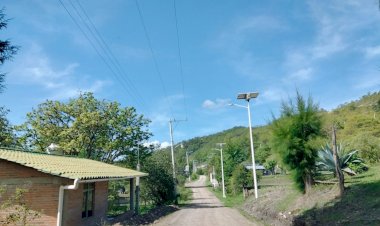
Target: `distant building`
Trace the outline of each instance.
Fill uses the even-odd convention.
[[[262,171],[263,175],[267,175],[270,174],[269,170],[268,170],[262,165],[257,164],[255,165],[256,171]],[[245,167],[247,170],[252,170],[253,166],[252,168],[252,164],[246,164]]]
[[[52,225],[76,226],[87,225],[85,226],[100,225],[102,221],[106,220],[108,189],[108,181],[113,180],[130,180],[131,190],[132,195],[134,188],[133,178],[147,176],[147,174],[133,170],[112,165],[92,160],[72,157],[51,155],[46,154],[4,149],[0,149],[0,185],[13,192],[15,188],[26,188],[25,199],[26,204],[29,208],[42,214],[27,225],[53,226]],[[0,196],[0,203],[5,200],[8,196]],[[6,213],[0,211],[0,220]],[[133,199],[131,197],[131,206],[134,206]]]

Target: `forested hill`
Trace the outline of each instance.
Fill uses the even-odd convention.
[[[380,92],[366,94],[358,100],[343,104],[331,111],[321,111],[325,136],[320,138],[322,143],[330,142],[330,131],[333,124],[337,125],[338,130],[337,134],[338,142],[343,144],[352,149],[358,149],[361,157],[369,161],[380,161],[380,141],[378,138],[380,135]],[[203,137],[197,137],[183,142],[185,148],[190,154],[190,158],[200,161],[206,161],[213,149],[217,147],[216,143],[231,143],[239,142],[244,143],[245,148],[249,150],[249,133],[247,127],[234,127],[234,128]],[[273,154],[270,143],[271,138],[270,125],[264,126],[253,128],[254,136],[254,142],[256,150],[256,160],[262,163]]]

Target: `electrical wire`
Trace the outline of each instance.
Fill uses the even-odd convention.
[[[134,87],[132,82],[131,81],[127,82],[121,74],[119,69],[121,68],[115,67],[115,60],[113,60],[107,54],[107,59],[101,52],[94,42],[85,31],[63,2],[59,0],[60,4],[64,8],[66,12],[70,17],[85,37],[97,54],[105,64],[114,76],[120,83],[124,89],[136,102],[142,106],[146,106],[142,97],[138,95],[138,93],[137,89],[131,87]],[[110,51],[112,55],[113,55],[110,49],[108,47],[108,52],[107,50],[104,46],[99,44],[99,38],[96,38],[96,37],[93,32],[85,21],[71,1],[70,2],[71,4],[77,14],[90,32],[90,33],[94,39],[103,51],[104,52],[109,54]],[[134,92],[133,92],[129,89],[135,89]],[[116,72],[118,71],[120,72],[118,73]]]
[[[179,35],[178,20],[176,2],[176,0],[173,0],[174,13],[175,19],[176,30],[177,44],[178,53],[179,59],[180,77],[182,87],[182,91],[184,106],[185,114],[187,120],[187,106],[185,93],[184,78],[183,71],[182,56],[181,52]]]
[[[148,46],[152,56],[155,67],[156,72],[159,78],[164,94],[169,106],[169,109],[171,113],[171,115],[174,119],[172,107],[170,103],[169,104],[169,99],[166,87],[161,73],[159,68],[157,59],[155,53],[153,49],[151,40],[145,24],[144,18],[139,4],[138,1],[139,0],[135,0],[136,7],[138,11],[140,20],[142,24],[145,36],[148,43]]]

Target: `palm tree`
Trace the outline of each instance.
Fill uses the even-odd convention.
[[[340,164],[340,168],[341,168],[343,172],[347,173],[349,175],[356,175],[355,169],[349,167],[353,164],[363,167],[361,168],[366,168],[366,165],[365,165],[363,160],[357,156],[357,154],[358,150],[345,151],[342,145],[340,144],[341,145],[337,145],[337,151]],[[332,149],[331,149],[330,145],[327,144],[326,146],[322,147],[322,148],[318,153],[318,159],[316,163],[317,169],[320,171],[327,171],[331,172],[335,174],[335,166]]]

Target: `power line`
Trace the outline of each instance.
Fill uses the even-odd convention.
[[[173,115],[173,111],[170,102],[169,104],[169,100],[166,87],[161,73],[159,68],[157,59],[153,50],[153,49],[150,37],[146,27],[142,12],[140,6],[138,2],[138,0],[135,0],[135,2],[139,15],[140,20],[142,24],[145,36],[147,40],[149,49],[151,53],[154,63],[156,72],[159,78],[164,94],[168,102],[170,111],[171,112],[171,116],[174,117]]]
[[[98,40],[100,40],[100,47],[102,43],[103,44],[105,51],[110,57],[113,63],[116,67],[121,75],[124,75],[124,77],[123,77],[135,92],[134,93],[143,103],[145,105],[144,99],[140,94],[138,91],[138,90],[134,85],[132,81],[128,78],[127,74],[124,69],[121,65],[119,61],[115,56],[111,50],[94,24],[88,15],[86,11],[79,1],[77,0],[77,5],[78,3],[79,7],[85,16],[92,26],[92,27],[96,34],[94,37],[98,37],[97,41]],[[90,27],[89,30],[91,31]]]
[[[138,93],[137,89],[135,88],[133,84],[122,70],[122,68],[104,40],[86,13],[81,5],[80,6],[85,14],[87,18],[93,26],[94,30],[98,33],[98,38],[94,33],[90,27],[83,18],[80,13],[71,1],[69,2],[83,23],[86,27],[90,34],[96,42],[94,44],[94,42],[89,36],[69,10],[61,0],[59,0],[62,6],[73,21],[85,37],[101,59],[103,61],[114,76],[121,84],[122,86],[133,99],[142,106],[146,106],[144,101],[142,97]],[[106,53],[106,57],[102,55],[101,50]],[[103,45],[99,40],[99,39],[103,40]],[[96,45],[97,43],[100,48],[100,51]],[[134,89],[134,92],[133,92],[129,89]]]
[[[179,36],[178,21],[177,13],[176,0],[173,0],[174,12],[176,29],[177,45],[179,59],[180,75],[181,80],[182,90],[184,105],[185,113],[187,119],[187,106],[185,94],[183,70],[182,60],[180,44]]]

